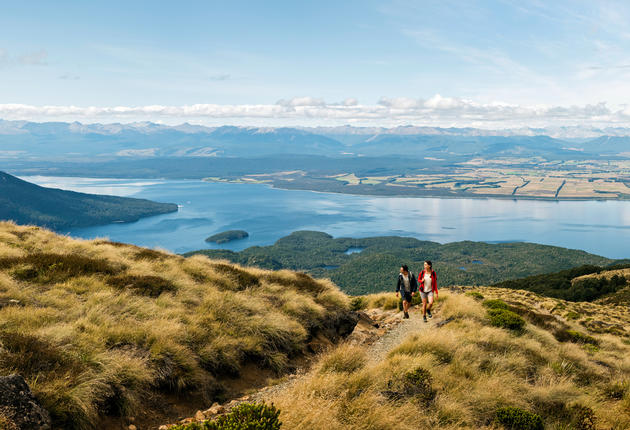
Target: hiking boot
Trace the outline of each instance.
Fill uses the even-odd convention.
[[[407,319],[409,318],[409,316],[408,312],[404,312],[404,318]]]
[[[423,317],[423,321],[426,323],[427,322],[427,318],[425,314]]]
[[[430,310],[427,310],[427,314],[429,318],[432,318],[432,314]]]

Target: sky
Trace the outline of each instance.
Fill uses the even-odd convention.
[[[416,125],[494,128],[581,125],[630,127],[630,1],[446,0],[227,1],[8,1],[3,1],[0,16],[0,118],[8,120],[106,122],[152,121],[173,124],[187,122],[208,125]]]

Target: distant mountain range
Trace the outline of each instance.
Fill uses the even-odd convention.
[[[19,224],[31,224],[50,228],[58,231],[67,228],[106,224],[114,222],[128,222],[135,221],[143,217],[173,212],[177,211],[177,205],[170,203],[161,203],[140,199],[101,195],[88,194],[42,187],[22,180],[0,171],[0,220],[11,220]]]
[[[46,123],[0,120],[0,160],[99,161],[129,159],[151,159],[167,157],[260,157],[291,154],[336,157],[401,155],[413,156],[430,155],[438,158],[467,157],[543,157],[549,159],[580,159],[596,157],[617,157],[630,158],[630,128],[610,128],[602,129],[579,127],[540,129],[527,128],[504,130],[486,130],[470,128],[443,128],[404,126],[392,128],[343,126],[339,127],[289,128],[236,127],[232,126],[209,127],[187,124],[173,126],[144,122],[125,124],[92,124],[52,122]]]

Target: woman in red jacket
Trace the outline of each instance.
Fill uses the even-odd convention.
[[[420,293],[422,301],[423,320],[427,323],[427,315],[432,318],[431,310],[434,300],[438,298],[437,277],[436,272],[432,270],[432,263],[428,260],[424,262],[424,270],[419,274],[418,281]]]

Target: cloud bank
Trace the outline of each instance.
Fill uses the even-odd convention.
[[[490,103],[481,103],[466,99],[436,96],[426,99],[403,98],[382,98],[373,104],[361,104],[356,98],[348,98],[340,102],[331,103],[316,97],[300,97],[280,100],[274,104],[242,104],[238,105],[200,104],[177,106],[165,105],[90,107],[50,105],[52,106],[38,106],[22,104],[0,104],[0,118],[15,120],[48,121],[52,120],[89,121],[129,121],[146,120],[169,123],[178,123],[184,121],[195,121],[203,124],[232,123],[265,123],[272,124],[285,123],[311,125],[331,125],[344,124],[389,126],[403,124],[489,128],[562,126],[570,125],[611,126],[630,127],[630,106],[613,107],[604,102],[579,106],[550,106],[546,105],[528,106],[496,102]]]

